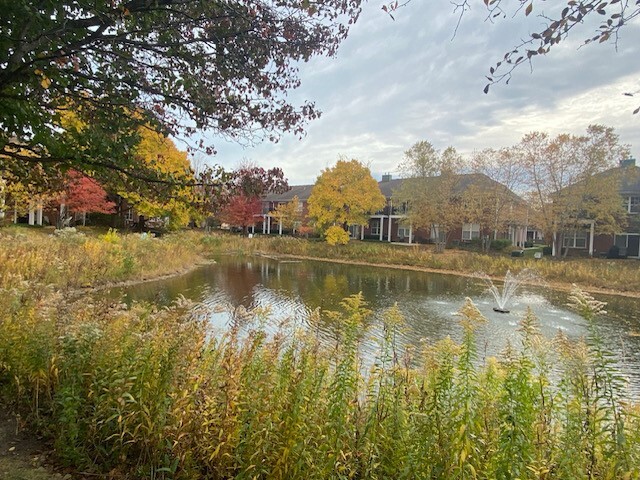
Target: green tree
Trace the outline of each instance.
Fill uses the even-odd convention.
[[[380,191],[378,184],[372,176],[369,168],[364,165],[356,159],[348,160],[342,157],[334,167],[323,170],[312,190],[308,202],[308,214],[315,224],[317,229],[324,233],[330,227],[335,225],[341,226],[346,230],[349,225],[362,225],[367,223],[369,214],[382,208],[385,204],[385,198]]]
[[[204,129],[231,139],[278,138],[281,132],[302,133],[306,122],[320,115],[312,102],[297,106],[287,101],[286,93],[300,85],[296,63],[318,55],[332,56],[359,14],[361,1],[326,0],[321,3],[286,0],[277,2],[237,0],[225,1],[177,0],[116,0],[35,2],[30,0],[3,1],[0,19],[0,170],[22,170],[25,164],[39,163],[48,169],[72,168],[99,176],[122,176],[160,183],[176,181],[164,172],[150,168],[133,153],[141,128],[149,125],[164,134],[195,135]],[[78,125],[63,127],[63,118],[70,110],[78,117]],[[213,154],[213,145],[199,145]]]

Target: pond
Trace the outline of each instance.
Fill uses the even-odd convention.
[[[168,305],[180,295],[209,307],[211,325],[222,329],[249,310],[268,306],[271,326],[287,321],[313,327],[327,341],[335,339],[337,325],[327,319],[318,319],[311,313],[317,310],[339,310],[340,300],[349,295],[362,292],[369,307],[374,311],[363,346],[366,354],[375,352],[383,311],[397,303],[407,324],[400,336],[400,344],[419,346],[423,341],[434,342],[447,336],[460,341],[462,330],[456,313],[469,296],[489,321],[477,331],[478,345],[481,356],[498,355],[509,342],[519,346],[518,323],[529,306],[539,319],[542,333],[551,339],[561,329],[570,339],[586,335],[586,321],[566,307],[568,294],[539,286],[522,286],[509,305],[511,312],[506,314],[493,312],[495,303],[482,280],[468,277],[382,268],[347,265],[324,262],[281,260],[263,257],[240,257],[226,256],[218,259],[216,264],[195,270],[183,276],[111,290],[110,296],[123,296],[125,301],[147,301]],[[630,390],[635,396],[640,393],[640,300],[631,298],[597,295],[597,299],[607,302],[607,314],[598,319],[598,326],[608,349],[616,354],[619,367],[629,379]]]

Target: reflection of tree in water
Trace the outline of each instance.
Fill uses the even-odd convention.
[[[206,291],[210,275],[206,268],[199,268],[183,275],[179,275],[164,279],[140,283],[125,287],[121,287],[108,290],[104,294],[107,298],[118,299],[122,299],[126,302],[136,301],[148,302],[163,306],[171,304],[179,297],[182,296],[189,300],[197,302],[201,301]]]
[[[211,269],[214,274],[214,283],[216,287],[224,291],[228,298],[229,303],[234,307],[242,306],[247,309],[252,309],[257,306],[254,296],[255,288],[262,283],[262,277],[259,271],[256,271],[254,264],[250,261],[238,259],[234,262],[221,262],[215,265],[216,268]]]

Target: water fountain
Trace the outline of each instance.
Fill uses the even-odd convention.
[[[484,273],[477,273],[476,276],[484,281],[487,286],[487,290],[493,295],[497,306],[492,309],[499,313],[509,313],[507,306],[509,302],[514,296],[520,285],[526,282],[540,282],[540,277],[533,270],[525,269],[514,275],[508,270],[505,276],[503,286],[501,292],[494,284],[490,277]]]

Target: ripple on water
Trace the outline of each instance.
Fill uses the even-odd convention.
[[[510,314],[493,313],[494,302],[483,292],[483,288],[458,277],[419,272],[412,272],[310,262],[280,265],[269,259],[246,260],[231,257],[188,277],[131,287],[125,290],[131,300],[164,301],[170,302],[180,294],[211,307],[210,322],[215,327],[228,327],[237,308],[241,306],[247,310],[269,306],[274,326],[288,319],[318,331],[323,338],[334,341],[340,326],[323,319],[311,324],[312,311],[318,306],[331,310],[339,309],[339,300],[361,290],[374,315],[370,322],[370,340],[366,340],[366,352],[375,352],[382,331],[383,311],[396,303],[405,317],[407,326],[399,337],[402,344],[420,346],[425,337],[432,343],[448,336],[459,342],[463,333],[457,316],[453,316],[462,306],[467,296],[471,297],[488,322],[477,331],[478,345],[484,355],[498,355],[509,338],[513,345],[518,345],[518,323],[530,306],[538,318],[543,335],[551,338],[561,329],[570,339],[584,336],[587,332],[586,322],[567,308],[567,293],[526,286],[509,303]],[[624,369],[633,379],[636,393],[640,391],[640,317],[637,299],[620,299],[614,298],[607,309],[610,313],[598,321],[608,349],[616,352]]]

